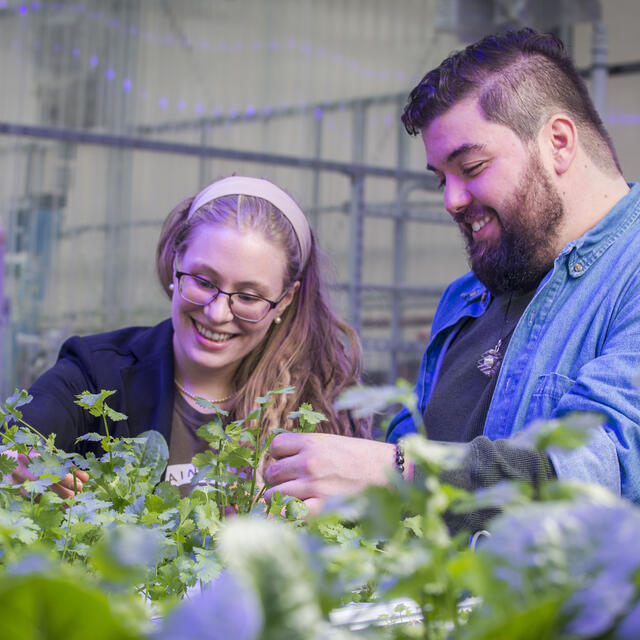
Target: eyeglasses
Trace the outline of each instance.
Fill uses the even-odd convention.
[[[255,323],[261,321],[283,299],[287,292],[286,289],[276,301],[269,300],[257,294],[241,292],[228,292],[224,291],[206,279],[192,274],[175,270],[175,276],[178,281],[178,288],[181,295],[184,300],[196,305],[205,306],[211,303],[221,294],[228,296],[230,310],[234,317],[243,321]]]

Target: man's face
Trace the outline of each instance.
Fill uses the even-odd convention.
[[[512,130],[505,126],[487,121],[474,98],[458,104],[436,119],[422,132],[429,168],[438,176],[444,189],[445,206],[459,226],[464,236],[471,266],[476,275],[494,294],[532,290],[549,270],[562,246],[559,233],[564,214],[562,202],[542,164],[535,144],[525,145]]]

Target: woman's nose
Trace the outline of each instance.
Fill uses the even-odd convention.
[[[231,301],[228,295],[220,292],[216,298],[204,307],[205,314],[213,321],[220,323],[232,320],[233,319],[233,315],[231,311]]]

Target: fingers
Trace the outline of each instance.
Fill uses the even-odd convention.
[[[264,479],[268,485],[273,486],[308,475],[308,470],[305,457],[301,454],[297,454],[272,462],[267,468],[264,473]]]
[[[89,474],[85,471],[82,470],[75,467],[73,467],[73,471],[75,471],[76,476],[82,483],[86,483],[89,479],[90,478]]]
[[[89,477],[86,472],[79,470],[74,470],[74,472],[69,473],[56,484],[70,491],[72,495],[79,492],[83,489],[83,484],[88,481]]]
[[[73,467],[73,471],[67,474],[58,482],[52,484],[50,488],[58,495],[64,499],[71,497],[82,490],[84,485],[89,479],[89,473]],[[11,473],[12,480],[14,484],[21,484],[27,480],[34,480],[37,478],[28,470],[28,466],[31,461],[28,457],[23,454],[19,454],[17,458],[18,465],[15,470]]]
[[[12,481],[16,484],[20,484],[26,480],[35,480],[35,476],[29,472],[28,467],[31,461],[25,454],[17,454],[15,458],[17,462],[17,467],[11,472]]]
[[[314,492],[310,483],[304,480],[293,480],[291,481],[285,482],[272,487],[265,492],[264,497],[267,503],[271,502],[272,495],[276,492],[279,492],[286,496],[290,496],[305,501],[314,497]]]
[[[76,496],[73,490],[67,488],[59,482],[60,483],[55,483],[51,485],[50,489],[56,493],[60,497],[64,499],[70,498]]]
[[[273,438],[271,445],[271,455],[276,459],[294,455],[300,452],[304,445],[308,434],[294,433],[280,433]]]
[[[316,498],[305,499],[304,502],[309,509],[309,515],[315,515],[319,513],[323,510],[324,506],[324,500]]]

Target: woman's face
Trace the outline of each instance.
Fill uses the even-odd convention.
[[[179,291],[179,285],[174,272],[172,303],[172,319],[174,330],[173,344],[177,367],[182,376],[193,380],[219,375],[228,383],[244,357],[260,344],[276,316],[282,314],[293,298],[296,286],[291,288],[280,303],[258,322],[252,323],[237,319],[231,312],[228,296],[221,294],[207,306],[199,306],[183,299]],[[203,224],[194,230],[184,254],[177,260],[177,270],[199,276],[225,291],[258,294],[274,302],[283,294],[287,261],[284,249],[267,239],[259,232],[221,225]]]

